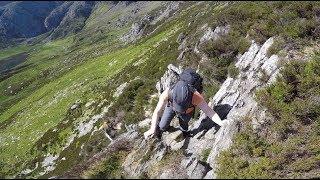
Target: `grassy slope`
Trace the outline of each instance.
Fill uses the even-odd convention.
[[[317,149],[318,145],[316,139],[318,139],[318,128],[314,128],[311,133],[304,133],[307,128],[302,127],[303,131],[301,131],[293,138],[275,145],[266,144],[263,138],[256,138],[255,134],[250,130],[244,129],[244,136],[241,136],[237,139],[238,143],[225,158],[220,161],[221,168],[219,171],[219,177],[230,177],[235,178],[239,177],[246,178],[254,178],[258,177],[262,178],[278,176],[283,177],[289,172],[292,177],[308,177],[316,175],[319,164],[319,154]],[[260,4],[250,3],[244,3],[233,6],[227,9],[222,9],[218,15],[218,17],[214,15],[214,11],[211,17],[210,25],[224,25],[224,22],[232,25],[234,31],[245,37],[248,30],[251,30],[250,37],[261,43],[272,36],[282,35],[288,44],[291,40],[295,40],[293,44],[301,47],[301,42],[308,40],[314,40],[313,37],[317,36],[312,24],[316,23],[310,14],[315,13],[318,5],[315,3],[313,7],[307,4],[298,4],[278,3],[270,4],[264,3]],[[294,164],[285,164],[292,161],[292,153],[294,156],[301,156],[299,150],[294,148],[295,145],[299,147],[302,143],[304,151],[308,153],[302,155],[303,157],[299,157],[294,160]],[[97,166],[96,168],[97,172],[92,173],[101,173],[108,172],[112,168]],[[306,16],[310,21],[306,29],[296,26],[302,23]],[[222,43],[220,48],[224,50],[234,45],[228,41],[229,44]],[[275,9],[281,12],[280,16],[275,17],[269,12]],[[123,96],[135,96],[131,94],[138,94],[140,90],[134,91],[131,93],[124,92]],[[275,165],[280,164],[280,167],[275,174],[271,169]],[[316,125],[319,118],[314,118],[311,126],[320,127]],[[127,107],[128,111],[138,112],[135,108]],[[190,16],[188,18],[190,22],[195,14],[188,12]],[[282,127],[287,123],[284,119],[280,119]],[[161,56],[162,47],[160,46],[157,53]],[[304,141],[308,135],[313,135],[308,141]],[[308,27],[313,30],[309,35]],[[209,22],[211,13],[208,19],[201,17]],[[237,41],[239,36],[232,37]],[[274,152],[283,151],[279,155]],[[280,147],[285,143],[287,147]],[[288,156],[288,159],[283,158],[284,155]],[[274,156],[275,158],[270,158],[265,156]],[[199,13],[203,9],[197,9]],[[135,105],[138,99],[134,99]],[[187,32],[193,34],[195,31]],[[154,58],[158,61],[158,56]],[[192,26],[189,28],[198,28]],[[237,48],[231,47],[232,50]],[[142,65],[141,67],[149,67]],[[150,68],[150,71],[154,70]]]
[[[42,74],[48,69],[52,69],[59,65],[60,60],[65,52],[68,46],[72,43],[72,38],[61,40],[49,43],[43,45],[39,45],[24,47],[23,50],[28,50],[29,55],[27,61],[20,65],[31,65],[22,71],[0,82],[0,89],[1,101],[0,105],[2,106],[0,112],[6,109],[11,105],[15,103],[28,95],[37,88],[39,84],[48,82],[48,78]]]
[[[150,50],[154,44],[163,40],[162,38],[173,32],[172,30],[163,32],[151,39],[137,46],[131,46],[98,58],[81,66],[60,78],[44,86],[30,95],[29,97],[16,104],[1,115],[0,118],[2,122],[8,119],[18,112],[20,113],[15,118],[15,123],[8,126],[1,133],[3,143],[1,148],[4,153],[2,157],[5,162],[11,164],[17,163],[21,159],[28,159],[31,157],[26,157],[26,153],[32,145],[42,134],[62,120],[63,117],[69,107],[81,96],[83,92],[87,90],[95,84],[105,81],[137,58],[142,56]],[[81,88],[74,86],[76,84],[82,83],[80,82],[85,82]],[[98,96],[95,94],[91,94],[88,96]],[[20,139],[13,141],[12,140],[18,137]]]
[[[94,98],[101,95],[96,93],[91,92],[92,88],[99,84],[104,84],[107,79],[121,71],[127,65],[146,54],[154,44],[164,41],[163,37],[175,32],[170,30],[162,32],[150,39],[142,42],[137,46],[128,46],[119,50],[117,39],[122,33],[128,31],[128,27],[107,27],[108,31],[103,34],[96,35],[94,29],[87,29],[76,36],[81,37],[90,34],[91,37],[99,39],[94,42],[84,39],[82,40],[73,36],[60,40],[45,44],[40,44],[30,47],[29,46],[6,50],[1,54],[4,58],[23,51],[31,49],[29,58],[26,63],[34,64],[32,67],[1,82],[1,109],[6,111],[0,114],[0,121],[2,130],[1,135],[1,142],[3,142],[1,149],[1,164],[5,165],[1,172],[2,176],[11,170],[11,174],[20,171],[27,161],[35,157],[30,156],[29,150],[40,137],[49,129],[56,126],[66,115],[68,109],[73,102],[78,99],[83,99]],[[70,134],[73,128],[68,127],[58,134],[67,137],[66,135]],[[92,18],[88,20],[88,24],[102,24],[95,17],[94,13]],[[17,86],[16,91],[12,94],[8,94],[4,90],[10,86],[13,87]],[[108,8],[103,6],[96,11],[106,11]],[[117,14],[109,18],[117,22]],[[82,82],[85,82],[80,88],[73,86]],[[148,7],[154,10],[157,6],[152,5]],[[19,84],[25,84],[30,83],[23,87]],[[43,77],[42,76],[45,72],[49,73]]]
[[[20,45],[13,48],[10,48],[4,49],[0,51],[0,60],[1,60],[14,55],[17,54],[28,51],[31,47],[26,45]]]

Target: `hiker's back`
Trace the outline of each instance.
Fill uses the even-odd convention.
[[[203,87],[202,83],[203,79],[195,70],[188,68],[189,69],[185,69],[180,75],[180,80],[182,80],[186,82],[189,86],[193,88],[200,93],[202,93],[203,89]]]

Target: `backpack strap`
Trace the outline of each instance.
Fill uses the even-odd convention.
[[[161,95],[164,90],[163,86],[161,82],[161,77],[159,81],[160,83],[159,82],[160,88],[160,93]]]
[[[193,107],[192,118],[194,118],[195,112],[195,110],[196,106],[192,104],[192,101],[191,103],[191,107]],[[194,93],[198,90],[192,86],[189,85],[189,87],[193,93],[192,96],[194,95]],[[193,99],[193,97],[191,98]]]
[[[172,98],[173,90],[173,89],[175,85],[176,84],[172,85],[169,87],[168,100],[168,106],[170,103],[170,106],[173,100]]]

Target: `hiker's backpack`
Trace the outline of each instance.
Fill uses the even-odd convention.
[[[181,80],[187,83],[190,90],[192,92],[198,91],[201,94],[203,90],[202,80],[203,82],[203,80],[201,76],[192,69],[186,69],[179,75],[179,79],[181,82]],[[172,86],[171,86],[169,90],[169,96],[168,101],[169,101],[168,105],[171,104],[173,99],[171,98],[173,97],[172,94],[173,89],[176,84]],[[192,97],[188,98],[189,100],[190,98],[190,102],[188,102],[188,107],[194,107],[192,104],[192,99],[193,93],[189,95]]]
[[[190,87],[197,91],[201,94],[203,90],[203,86],[202,83],[203,79],[195,70],[188,68],[190,69],[186,69],[179,75],[180,79],[181,80],[185,81]]]

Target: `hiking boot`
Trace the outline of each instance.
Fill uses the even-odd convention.
[[[161,140],[162,138],[162,133],[157,133],[156,132],[155,137],[157,140]]]
[[[156,128],[156,130],[154,136],[157,140],[161,140],[162,136],[162,131],[158,128]]]
[[[180,129],[174,127],[174,126],[169,125],[169,126],[166,131],[170,132],[174,132]]]

